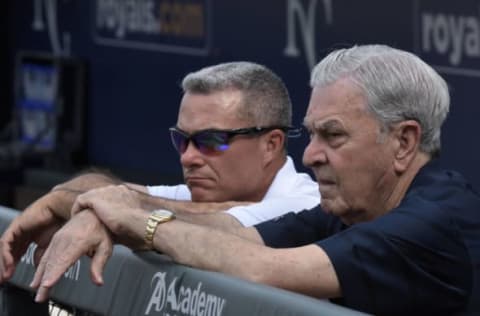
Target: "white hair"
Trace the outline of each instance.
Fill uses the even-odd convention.
[[[310,83],[312,87],[329,85],[343,78],[348,78],[364,92],[367,102],[368,109],[376,116],[382,125],[387,128],[394,123],[406,120],[415,120],[420,124],[422,131],[420,146],[421,150],[434,156],[439,154],[441,146],[441,127],[449,112],[450,98],[447,84],[433,68],[411,53],[383,45],[363,45],[334,51],[326,57],[313,69]]]

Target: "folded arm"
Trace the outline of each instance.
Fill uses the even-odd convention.
[[[179,201],[166,199],[148,194],[146,187],[129,183],[127,184],[105,186],[88,192],[78,197],[72,208],[73,215],[80,212],[85,208],[94,208],[113,203],[119,207],[137,207],[146,211],[151,211],[155,209],[166,209],[174,212],[177,218],[181,219],[187,222],[209,226],[228,231],[244,226],[233,216],[220,211],[226,210],[234,206],[251,204],[251,202],[221,202],[217,203],[211,202],[201,202]],[[208,209],[211,206],[213,211],[202,213],[202,210]]]
[[[341,296],[340,286],[334,269],[326,253],[318,245],[308,245],[300,247],[283,249],[276,249],[265,246],[260,235],[254,227],[242,227],[232,228],[227,232],[200,225],[193,224],[177,219],[168,222],[159,224],[154,235],[153,245],[155,249],[172,257],[176,262],[198,268],[225,273],[249,280],[294,291],[321,298],[329,298]],[[112,212],[112,208],[99,206],[93,210],[115,235],[129,236],[130,245],[134,244],[139,248],[145,247],[145,225],[150,213],[138,208],[128,209],[124,208],[118,212]]]
[[[340,288],[335,272],[327,255],[321,248],[315,245],[286,249],[275,249],[266,247],[255,228],[236,227],[227,232],[200,225],[189,223],[178,218],[170,222],[159,224],[154,237],[154,248],[170,256],[177,262],[199,268],[226,273],[249,280],[300,292],[319,297],[336,297],[340,295]],[[116,195],[108,195],[109,188],[101,189],[102,194],[88,193],[78,198],[75,207],[91,209],[118,240],[134,249],[145,249],[145,226],[150,212],[144,210],[135,198],[118,200],[119,189],[124,191],[123,195],[130,195],[132,191],[124,187],[115,189]],[[40,272],[35,277],[38,289],[37,300],[46,300],[49,290],[68,267],[63,259],[46,255],[42,259]]]

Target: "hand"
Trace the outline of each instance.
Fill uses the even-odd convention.
[[[143,249],[145,245],[143,240],[148,213],[141,209],[141,199],[138,192],[131,190],[123,184],[116,186],[109,186],[93,190],[78,196],[72,208],[72,213],[80,212],[83,209],[89,209],[93,211],[103,223],[114,235],[116,241],[124,244],[133,249]]]
[[[112,253],[113,246],[110,234],[91,210],[85,210],[76,215],[59,230],[54,235],[48,247],[42,257],[30,286],[37,289],[37,293],[35,301],[40,302],[45,301],[48,297],[49,290],[60,278],[69,267],[84,254],[92,256],[90,271],[92,281],[98,285],[103,285],[103,280],[102,275],[105,264]]]
[[[45,250],[52,236],[70,216],[72,205],[79,193],[83,192],[90,189],[107,185],[118,181],[102,174],[90,173],[79,176],[57,186],[50,192],[37,200],[12,221],[0,240],[0,283],[6,281],[13,275],[16,265],[32,241],[38,244],[35,254],[36,263]]]
[[[12,222],[3,234],[0,240],[0,283],[6,281],[12,277],[16,266],[21,257],[25,252],[31,242],[36,242],[38,246],[36,254],[36,261],[46,248],[53,234],[60,228],[64,221],[57,216],[55,208],[63,207],[60,200],[62,193],[50,192],[34,202],[18,216]]]

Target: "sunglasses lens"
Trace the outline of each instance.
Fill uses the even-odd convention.
[[[212,154],[227,150],[229,146],[228,143],[228,134],[224,132],[201,132],[191,137],[194,143],[198,150],[204,154]]]
[[[179,132],[175,130],[170,130],[171,139],[174,146],[179,153],[183,153],[185,152],[187,147],[188,139],[186,136]]]

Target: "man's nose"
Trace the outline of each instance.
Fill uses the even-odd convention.
[[[198,165],[202,163],[203,161],[203,155],[196,147],[193,143],[192,141],[189,141],[184,152],[180,154],[180,161],[183,167],[190,167],[193,165]]]
[[[303,158],[303,164],[307,167],[313,167],[318,164],[324,164],[328,162],[326,151],[326,145],[320,140],[314,136],[310,141],[304,151]]]

